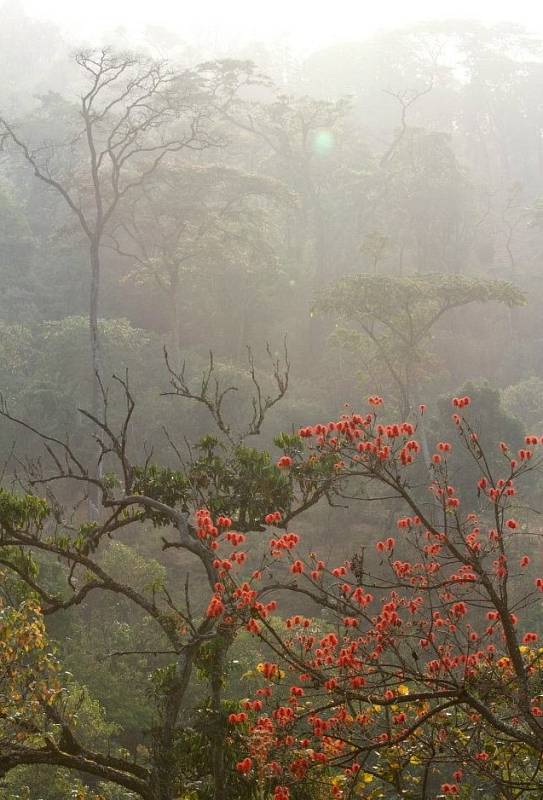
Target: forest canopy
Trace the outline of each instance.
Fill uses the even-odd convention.
[[[138,42],[78,47],[50,23],[38,21],[11,0],[1,7],[0,32],[0,552],[0,800],[398,800],[431,800],[448,796],[535,800],[542,796],[543,688],[541,667],[543,372],[541,324],[543,231],[543,39],[517,26],[454,21],[422,23],[306,53],[267,43],[225,48],[187,41],[150,25]]]

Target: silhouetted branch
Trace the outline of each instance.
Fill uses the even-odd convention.
[[[186,361],[178,372],[174,369],[169,359],[167,349],[164,347],[164,355],[173,391],[163,392],[163,396],[175,396],[196,401],[206,407],[218,428],[231,443],[240,442],[250,436],[254,436],[259,434],[267,412],[283,398],[288,388],[290,368],[287,345],[285,338],[283,359],[273,357],[269,343],[266,349],[271,362],[273,379],[276,385],[276,393],[272,395],[264,394],[256,373],[253,352],[248,346],[249,374],[255,391],[251,397],[252,415],[246,428],[233,432],[231,424],[225,420],[223,405],[228,393],[240,391],[238,387],[233,385],[223,385],[217,376],[213,353],[209,352],[209,365],[202,375],[199,389],[191,389],[185,375]]]

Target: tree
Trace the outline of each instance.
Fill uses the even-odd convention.
[[[28,141],[13,123],[0,115],[1,138],[12,143],[32,169],[36,178],[58,193],[76,220],[88,246],[90,274],[89,327],[93,377],[101,373],[98,321],[103,238],[115,217],[135,189],[141,187],[153,172],[173,154],[185,149],[199,150],[211,145],[210,133],[204,130],[205,108],[200,84],[193,73],[186,71],[177,75],[165,64],[138,56],[106,50],[80,52],[75,57],[84,89],[67,138],[55,142],[43,141],[37,144]],[[99,383],[94,379],[91,408],[96,415],[99,399]]]
[[[49,649],[44,624],[39,605],[34,598],[19,598],[12,577],[3,572],[2,577],[3,588],[0,606],[0,634],[2,641],[0,660],[0,692],[2,699],[2,711],[0,717],[0,771],[4,774],[10,767],[10,754],[23,750],[50,724],[55,700],[60,696],[61,686],[58,677],[58,663]],[[20,525],[25,517],[38,523],[45,515],[45,504],[37,499],[18,501],[1,493],[0,500],[3,519],[16,518]]]
[[[210,412],[219,436],[208,436],[191,446],[185,457],[171,437],[168,441],[179,461],[176,469],[152,462],[149,455],[142,465],[131,460],[131,430],[135,404],[127,382],[117,378],[126,412],[115,428],[111,397],[102,385],[102,415],[84,414],[93,423],[105,472],[100,478],[68,442],[38,431],[36,427],[14,416],[4,404],[2,416],[41,437],[48,465],[40,458],[26,464],[26,495],[4,492],[0,513],[0,563],[29,589],[46,619],[79,606],[93,593],[106,593],[124,600],[154,628],[154,638],[149,650],[136,646],[140,656],[163,656],[163,666],[153,672],[149,690],[155,704],[151,743],[139,759],[106,748],[92,749],[81,740],[61,706],[53,705],[54,724],[50,733],[43,732],[24,747],[0,751],[6,771],[20,765],[41,763],[66,767],[123,787],[147,800],[171,800],[191,785],[191,778],[183,774],[182,751],[188,736],[182,720],[193,668],[208,647],[212,647],[208,668],[212,748],[213,798],[223,798],[236,771],[227,773],[221,697],[225,656],[233,638],[220,595],[220,575],[227,563],[242,565],[246,561],[241,547],[250,531],[263,531],[271,518],[287,522],[332,492],[335,474],[331,464],[310,466],[295,481],[263,451],[250,447],[247,440],[259,434],[268,411],[283,398],[288,386],[289,362],[285,352],[285,362],[273,361],[273,393],[265,391],[250,355],[249,374],[253,389],[247,423],[237,431],[229,419],[227,400],[237,387],[220,382],[213,359],[199,383],[170,367],[171,394],[200,404]],[[182,554],[189,574],[184,587],[175,568],[169,583],[162,572],[152,580],[138,581],[137,570],[116,572],[107,558],[109,539],[146,525],[161,534],[162,553],[170,558],[173,568]],[[97,487],[104,511],[103,519],[80,522],[77,511],[90,487]],[[42,568],[58,561],[64,566],[63,583],[52,588]],[[215,553],[214,539],[224,535],[230,546],[230,562]],[[281,444],[297,443],[297,437],[282,436]],[[48,501],[33,496],[39,486]],[[111,655],[111,659],[130,655],[134,650]],[[65,496],[73,498],[74,508],[62,502]],[[211,523],[211,512],[218,517],[218,527]],[[141,745],[147,741],[142,731]]]
[[[263,152],[260,159],[270,163],[268,169],[295,192],[299,200],[300,211],[293,229],[288,231],[297,257],[306,264],[311,279],[323,280],[330,271],[331,243],[326,211],[323,200],[325,189],[337,167],[336,161],[332,156],[336,152],[350,104],[346,98],[333,101],[316,99],[307,95],[299,97],[280,93],[265,76],[259,74],[252,63],[224,60],[202,65],[201,69],[212,87],[216,109],[229,124],[255,141]]]
[[[172,371],[172,391],[206,406],[234,450],[224,460],[210,438],[201,443],[202,454],[182,473],[152,465],[134,466],[127,457],[126,423],[116,435],[105,418],[96,420],[104,458],[114,457],[118,474],[109,473],[100,484],[107,520],[73,528],[41,499],[2,493],[1,565],[35,593],[46,616],[82,603],[89,592],[104,591],[122,595],[152,619],[172,660],[157,684],[160,715],[148,764],[84,748],[55,702],[51,701],[52,732],[0,753],[5,769],[39,761],[94,774],[152,800],[172,797],[184,787],[178,748],[184,737],[178,716],[195,659],[213,642],[209,676],[215,713],[220,713],[221,658],[240,631],[246,629],[270,656],[256,667],[263,683],[229,715],[230,734],[212,738],[215,797],[226,796],[225,747],[245,741],[249,751],[236,765],[236,772],[273,792],[276,799],[289,797],[289,785],[303,780],[311,796],[342,798],[364,790],[366,797],[430,798],[437,792],[468,797],[476,780],[491,797],[535,799],[541,791],[540,753],[543,742],[538,607],[543,578],[527,550],[536,533],[518,518],[523,482],[543,464],[536,451],[542,439],[530,433],[520,445],[500,443],[501,465],[488,457],[472,425],[469,396],[452,399],[456,443],[437,441],[429,469],[419,462],[422,448],[416,433],[424,407],[412,421],[391,422],[382,417],[382,398],[369,397],[370,412],[345,414],[336,421],[301,428],[297,435],[278,438],[284,452],[275,465],[242,442],[258,432],[264,411],[278,400],[255,394],[255,413],[244,434],[233,433],[224,416],[224,388],[210,389],[214,365],[198,389]],[[114,577],[98,557],[107,536],[146,519],[159,529],[173,524],[175,536],[162,539],[164,550],[186,550],[207,574],[207,591],[198,613],[189,600],[181,609],[175,588],[155,584],[152,593]],[[375,557],[364,546],[344,563],[328,564],[313,550],[303,552],[299,535],[289,531],[291,518],[329,493],[385,503],[393,496],[404,504],[395,534],[377,540]],[[63,480],[86,484],[94,479],[83,470],[69,445],[43,436],[54,469],[31,479],[35,486]],[[465,451],[478,467],[479,508],[465,507],[451,481],[458,453]],[[70,568],[66,594],[53,594],[42,584],[32,555],[35,551],[59,558]],[[274,615],[278,596],[312,602],[322,618],[294,612],[286,618]],[[255,563],[247,534],[270,526],[265,552],[255,544]],[[130,419],[133,408],[128,386],[123,385]]]
[[[541,563],[531,546],[540,533],[518,517],[523,483],[532,472],[541,470],[543,458],[537,455],[542,439],[530,433],[520,444],[496,443],[502,463],[492,467],[471,423],[470,397],[453,398],[454,441],[437,442],[426,481],[420,486],[418,420],[390,423],[382,413],[382,398],[370,397],[370,413],[346,413],[337,421],[305,427],[299,433],[309,446],[289,463],[294,475],[308,463],[333,457],[353,496],[353,481],[370,481],[375,499],[396,496],[403,504],[396,535],[387,534],[375,544],[378,566],[364,547],[343,564],[326,564],[315,551],[303,552],[298,537],[287,545],[285,535],[272,538],[263,576],[275,572],[277,559],[288,560],[292,580],[275,582],[275,588],[313,599],[316,609],[327,610],[327,622],[300,614],[273,620],[259,609],[258,598],[270,588],[263,577],[261,588],[246,598],[243,620],[269,650],[272,659],[262,666],[263,685],[243,704],[245,712],[231,715],[233,733],[247,738],[248,752],[237,768],[275,787],[274,798],[289,798],[289,784],[310,779],[317,795],[341,798],[356,796],[426,798],[449,795],[471,797],[477,785],[483,797],[537,798],[543,786],[540,756],[543,743],[540,626]],[[458,452],[465,450],[477,465],[478,507],[466,506],[452,484]],[[224,576],[226,598],[239,596],[240,581]]]
[[[417,274],[406,277],[379,276],[363,274],[349,276],[320,291],[315,307],[317,313],[333,315],[337,327],[343,323],[348,325],[339,335],[347,346],[353,348],[369,373],[375,385],[383,384],[395,396],[402,416],[407,417],[417,399],[412,397],[414,377],[419,384],[430,372],[430,363],[436,359],[427,348],[437,324],[447,313],[474,303],[498,302],[509,307],[522,306],[525,302],[524,293],[507,282],[436,273],[432,274]]]
[[[447,134],[418,128],[407,127],[405,119],[406,101],[402,99],[402,125],[395,139],[381,160],[372,177],[368,201],[367,214],[373,225],[383,231],[391,231],[397,257],[397,268],[400,273],[415,270],[421,272],[465,272],[469,264],[470,246],[479,222],[479,215],[474,190],[464,167],[459,163]]]
[[[96,458],[96,446],[88,437],[87,425],[76,409],[86,403],[92,392],[92,377],[89,371],[86,356],[88,352],[88,325],[85,316],[66,316],[62,319],[32,324],[0,324],[0,382],[3,398],[12,407],[16,406],[21,417],[32,420],[42,420],[43,431],[52,435],[65,436],[68,431],[72,443],[86,460]],[[147,387],[159,383],[163,374],[160,337],[133,327],[125,320],[100,319],[99,324],[103,369],[110,373],[128,371],[134,375],[133,389],[140,397],[139,407],[142,417],[151,424],[139,428],[142,440],[151,438],[151,428],[168,422],[165,401],[161,410],[166,411],[166,417],[157,410],[155,392],[148,395],[154,414],[145,409],[144,393]],[[13,431],[3,426],[0,430],[0,448],[9,453],[13,440]],[[20,455],[32,448],[31,439],[20,431],[17,435],[17,449]],[[122,416],[123,410],[118,408],[115,417]]]
[[[211,314],[219,325],[223,300],[214,308],[209,296],[209,281],[219,281],[224,271],[224,288],[232,287],[233,295],[237,298],[251,282],[251,275],[256,274],[255,284],[265,280],[268,289],[279,271],[273,242],[276,237],[273,221],[274,206],[292,205],[292,199],[282,185],[274,179],[215,164],[196,165],[186,162],[164,169],[157,169],[141,192],[133,195],[123,218],[110,233],[111,247],[130,263],[131,268],[126,278],[140,285],[154,284],[158,288],[169,315],[169,348],[175,367],[181,366],[181,326],[191,307],[203,308],[202,322]],[[246,347],[244,324],[250,300],[247,296],[240,318],[242,326],[241,347],[237,346],[238,356]]]

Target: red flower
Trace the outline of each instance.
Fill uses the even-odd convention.
[[[451,444],[448,442],[440,442],[437,444],[437,448],[442,452],[451,452],[452,448]]]
[[[459,617],[465,615],[467,612],[467,605],[463,602],[457,602],[452,606],[451,610],[452,614]]]
[[[224,604],[218,595],[214,595],[210,601],[207,610],[206,614],[208,618],[212,618],[220,616],[224,612],[225,608]]]
[[[252,769],[253,763],[252,758],[246,757],[241,761],[236,764],[236,770],[242,774],[246,774]]]
[[[453,398],[452,403],[454,407],[458,408],[462,408],[467,406],[471,404],[471,399],[469,396],[465,396],[460,398],[458,397]]]
[[[256,634],[260,633],[261,628],[259,624],[255,619],[251,618],[247,624],[246,626],[246,630],[251,633]]]

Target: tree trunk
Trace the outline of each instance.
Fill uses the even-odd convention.
[[[175,370],[179,370],[181,366],[180,333],[179,294],[179,285],[180,283],[179,268],[176,264],[170,271],[170,323],[171,353]]]
[[[91,241],[90,248],[90,261],[91,273],[90,292],[89,315],[89,328],[91,355],[92,385],[91,412],[96,416],[99,410],[99,387],[98,376],[101,376],[101,360],[98,323],[100,279],[100,267],[99,240],[96,238]]]
[[[211,709],[213,717],[211,743],[212,753],[211,758],[214,789],[213,800],[226,800],[226,773],[224,740],[225,734],[225,729],[222,711],[222,692],[224,680],[225,659],[232,640],[230,635],[223,633],[216,639],[216,652],[211,674]]]
[[[162,723],[155,739],[154,754],[154,766],[151,784],[152,797],[156,800],[173,800],[180,793],[176,792],[176,743],[177,725],[182,702],[188,686],[190,679],[194,654],[188,647],[179,654],[174,676],[165,696],[162,717]]]
[[[102,376],[102,364],[98,325],[100,278],[100,239],[97,234],[90,240],[90,266],[91,270],[89,316],[89,330],[91,357],[91,412],[94,417],[99,417],[100,409],[100,386],[99,381]],[[97,520],[99,516],[100,500],[98,487],[91,486],[89,490],[89,515],[92,520]],[[92,477],[101,477],[101,466],[97,466],[97,472]]]
[[[249,302],[247,297],[242,298],[241,307],[239,310],[239,328],[237,345],[235,346],[236,356],[239,363],[242,363],[246,355],[247,341],[247,334],[248,312]]]

